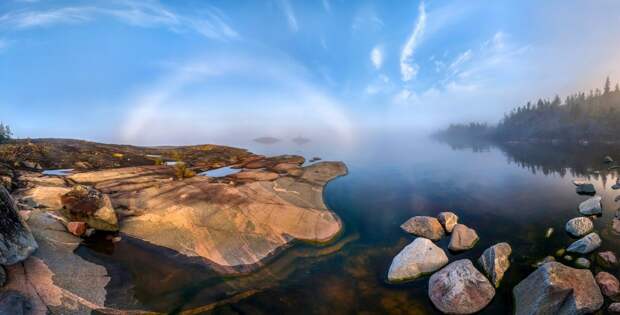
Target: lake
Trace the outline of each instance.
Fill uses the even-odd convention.
[[[589,197],[576,195],[572,179],[588,177],[603,198],[604,214],[595,220],[595,230],[603,240],[602,249],[620,252],[620,236],[611,231],[611,221],[619,204],[613,201],[620,192],[611,189],[617,178],[616,170],[608,170],[602,159],[606,154],[620,159],[620,148],[602,145],[576,146],[541,144],[470,145],[441,143],[424,136],[383,134],[367,136],[352,145],[318,143],[314,140],[304,144],[283,141],[273,144],[247,143],[237,144],[259,154],[300,154],[308,158],[319,156],[325,160],[343,160],[349,168],[349,174],[328,183],[324,196],[327,204],[344,221],[345,229],[341,237],[332,244],[321,247],[299,244],[285,251],[253,274],[236,277],[222,277],[193,262],[174,258],[137,240],[125,238],[119,243],[94,240],[77,250],[81,256],[105,265],[113,276],[108,288],[108,305],[151,309],[163,312],[193,314],[211,313],[220,314],[439,314],[427,297],[428,277],[402,284],[387,284],[386,274],[393,257],[415,238],[400,229],[402,223],[414,215],[435,215],[449,209],[459,215],[459,221],[475,229],[480,237],[479,243],[471,250],[456,254],[447,251],[448,236],[437,242],[452,261],[465,258],[475,260],[491,245],[505,241],[512,245],[511,265],[492,302],[480,314],[509,314],[512,310],[512,288],[534,270],[532,264],[575,241],[564,230],[565,222],[578,215],[578,204]],[[545,231],[551,227],[556,231],[545,239]]]

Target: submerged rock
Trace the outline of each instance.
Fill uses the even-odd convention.
[[[584,184],[578,185],[576,186],[576,190],[577,194],[586,195],[593,195],[597,193],[593,184],[587,183],[589,184]]]
[[[614,162],[613,158],[609,156],[605,156],[603,160],[605,164],[606,163],[612,163]]]
[[[30,230],[18,213],[15,202],[4,186],[0,186],[0,264],[5,265],[11,265],[24,260],[30,256],[38,247],[38,245],[33,236]]]
[[[587,216],[592,215],[597,215],[602,214],[602,206],[601,202],[602,198],[601,196],[594,196],[582,202],[579,206],[579,212],[582,214]]]
[[[596,261],[598,265],[604,268],[612,268],[617,266],[618,265],[618,261],[616,256],[613,252],[609,251],[603,251],[605,252],[600,252],[596,254]]]
[[[467,250],[473,248],[479,239],[479,238],[475,230],[472,229],[463,224],[458,224],[454,227],[448,248],[453,251],[460,251]]]
[[[550,262],[543,265],[518,284],[513,290],[515,301],[515,315],[550,314],[560,314],[565,315],[593,313],[603,306],[603,297],[590,270],[571,268],[557,262]]]
[[[531,265],[535,268],[538,268],[543,265],[549,262],[553,262],[556,261],[555,257],[551,256],[546,256],[546,257],[538,261]],[[566,259],[567,256],[563,257]],[[568,257],[570,257],[569,255]],[[571,258],[572,260],[572,257]]]
[[[613,303],[609,305],[608,309],[607,309],[610,314],[612,314],[616,315],[620,314],[620,303]]]
[[[442,312],[448,314],[470,314],[478,312],[488,305],[495,295],[495,289],[484,275],[479,272],[473,265],[470,260],[465,259],[455,261],[432,275],[429,281],[428,294],[433,304]]]
[[[602,241],[598,234],[593,232],[578,240],[572,243],[567,249],[568,252],[583,254],[587,254],[595,250],[601,246]]]
[[[401,228],[407,232],[421,237],[427,238],[431,240],[436,241],[442,238],[444,234],[444,230],[439,221],[439,220],[433,217],[425,216],[416,216],[411,218],[401,225]]]
[[[118,218],[113,208],[111,200],[108,196],[93,188],[82,185],[76,185],[68,192],[61,196],[63,207],[62,212],[65,217],[71,221],[78,221],[87,223],[89,226],[98,230],[111,231],[119,231]]]
[[[550,238],[551,236],[554,232],[554,228],[551,227],[549,228],[545,231],[545,238]]]
[[[438,214],[438,219],[441,224],[444,228],[447,233],[451,233],[453,229],[458,222],[458,216],[452,212],[442,212]]]
[[[590,261],[586,258],[580,257],[575,260],[575,266],[579,268],[585,269],[589,269],[591,265]]]
[[[603,271],[596,274],[595,279],[601,290],[602,294],[608,297],[618,297],[620,294],[620,282],[616,277],[609,273]]]
[[[589,218],[583,217],[577,217],[568,221],[565,228],[568,233],[576,237],[581,237],[591,232],[595,228],[592,222]]]
[[[497,289],[504,275],[505,271],[509,268],[510,264],[509,257],[512,251],[511,246],[507,243],[503,242],[492,246],[484,251],[478,261],[487,276],[491,281],[491,282]]]
[[[431,273],[439,269],[448,263],[448,258],[444,251],[428,239],[422,237],[418,237],[394,257],[388,272],[388,280],[394,282],[412,280],[417,278],[423,275]]]

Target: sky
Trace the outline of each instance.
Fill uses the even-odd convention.
[[[58,137],[143,145],[209,143],[228,143],[240,138],[301,136],[313,139],[335,138],[354,142],[364,131],[392,129],[430,131],[453,122],[477,121],[496,122],[505,112],[530,100],[583,91],[602,86],[606,75],[614,82],[620,79],[620,1],[609,0],[589,1],[558,0],[542,1],[349,1],[340,0],[178,1],[91,0],[87,1],[39,0],[0,0],[0,119],[11,126],[16,137]]]

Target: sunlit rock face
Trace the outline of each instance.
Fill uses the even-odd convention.
[[[322,196],[324,185],[333,178],[347,174],[346,166],[339,162],[322,162],[301,168],[302,172],[299,176],[288,176],[284,174],[274,178],[236,181],[232,175],[229,182],[213,182],[209,178],[198,176],[182,180],[173,180],[170,167],[156,166],[113,169],[71,175],[70,179],[82,184],[90,184],[110,196],[115,208],[125,209],[133,215],[121,221],[121,232],[156,245],[168,248],[187,256],[204,258],[226,272],[237,272],[250,270],[260,265],[266,259],[297,240],[311,242],[327,242],[336,237],[343,227],[339,218],[325,206]]]

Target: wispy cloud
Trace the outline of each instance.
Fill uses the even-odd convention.
[[[290,28],[293,32],[297,32],[299,28],[296,16],[290,3],[288,0],[281,0],[280,3],[283,13],[284,13]]]
[[[409,81],[415,77],[419,67],[413,60],[413,56],[420,39],[424,32],[427,18],[425,9],[424,2],[421,2],[418,9],[418,17],[413,30],[402,50],[400,60],[400,67],[402,79],[404,81]]]
[[[238,33],[230,26],[225,15],[219,10],[209,6],[202,16],[191,16],[175,13],[157,2],[144,2],[124,1],[98,6],[85,6],[65,7],[42,10],[21,10],[10,12],[0,16],[0,28],[5,28],[17,30],[22,30],[40,27],[48,27],[60,24],[79,24],[88,22],[101,17],[111,17],[129,25],[140,27],[163,27],[175,32],[190,30],[208,38],[221,40],[234,39],[239,37]]]
[[[378,45],[371,50],[370,57],[370,59],[374,67],[378,70],[382,67],[383,61],[383,52],[380,46]]]

